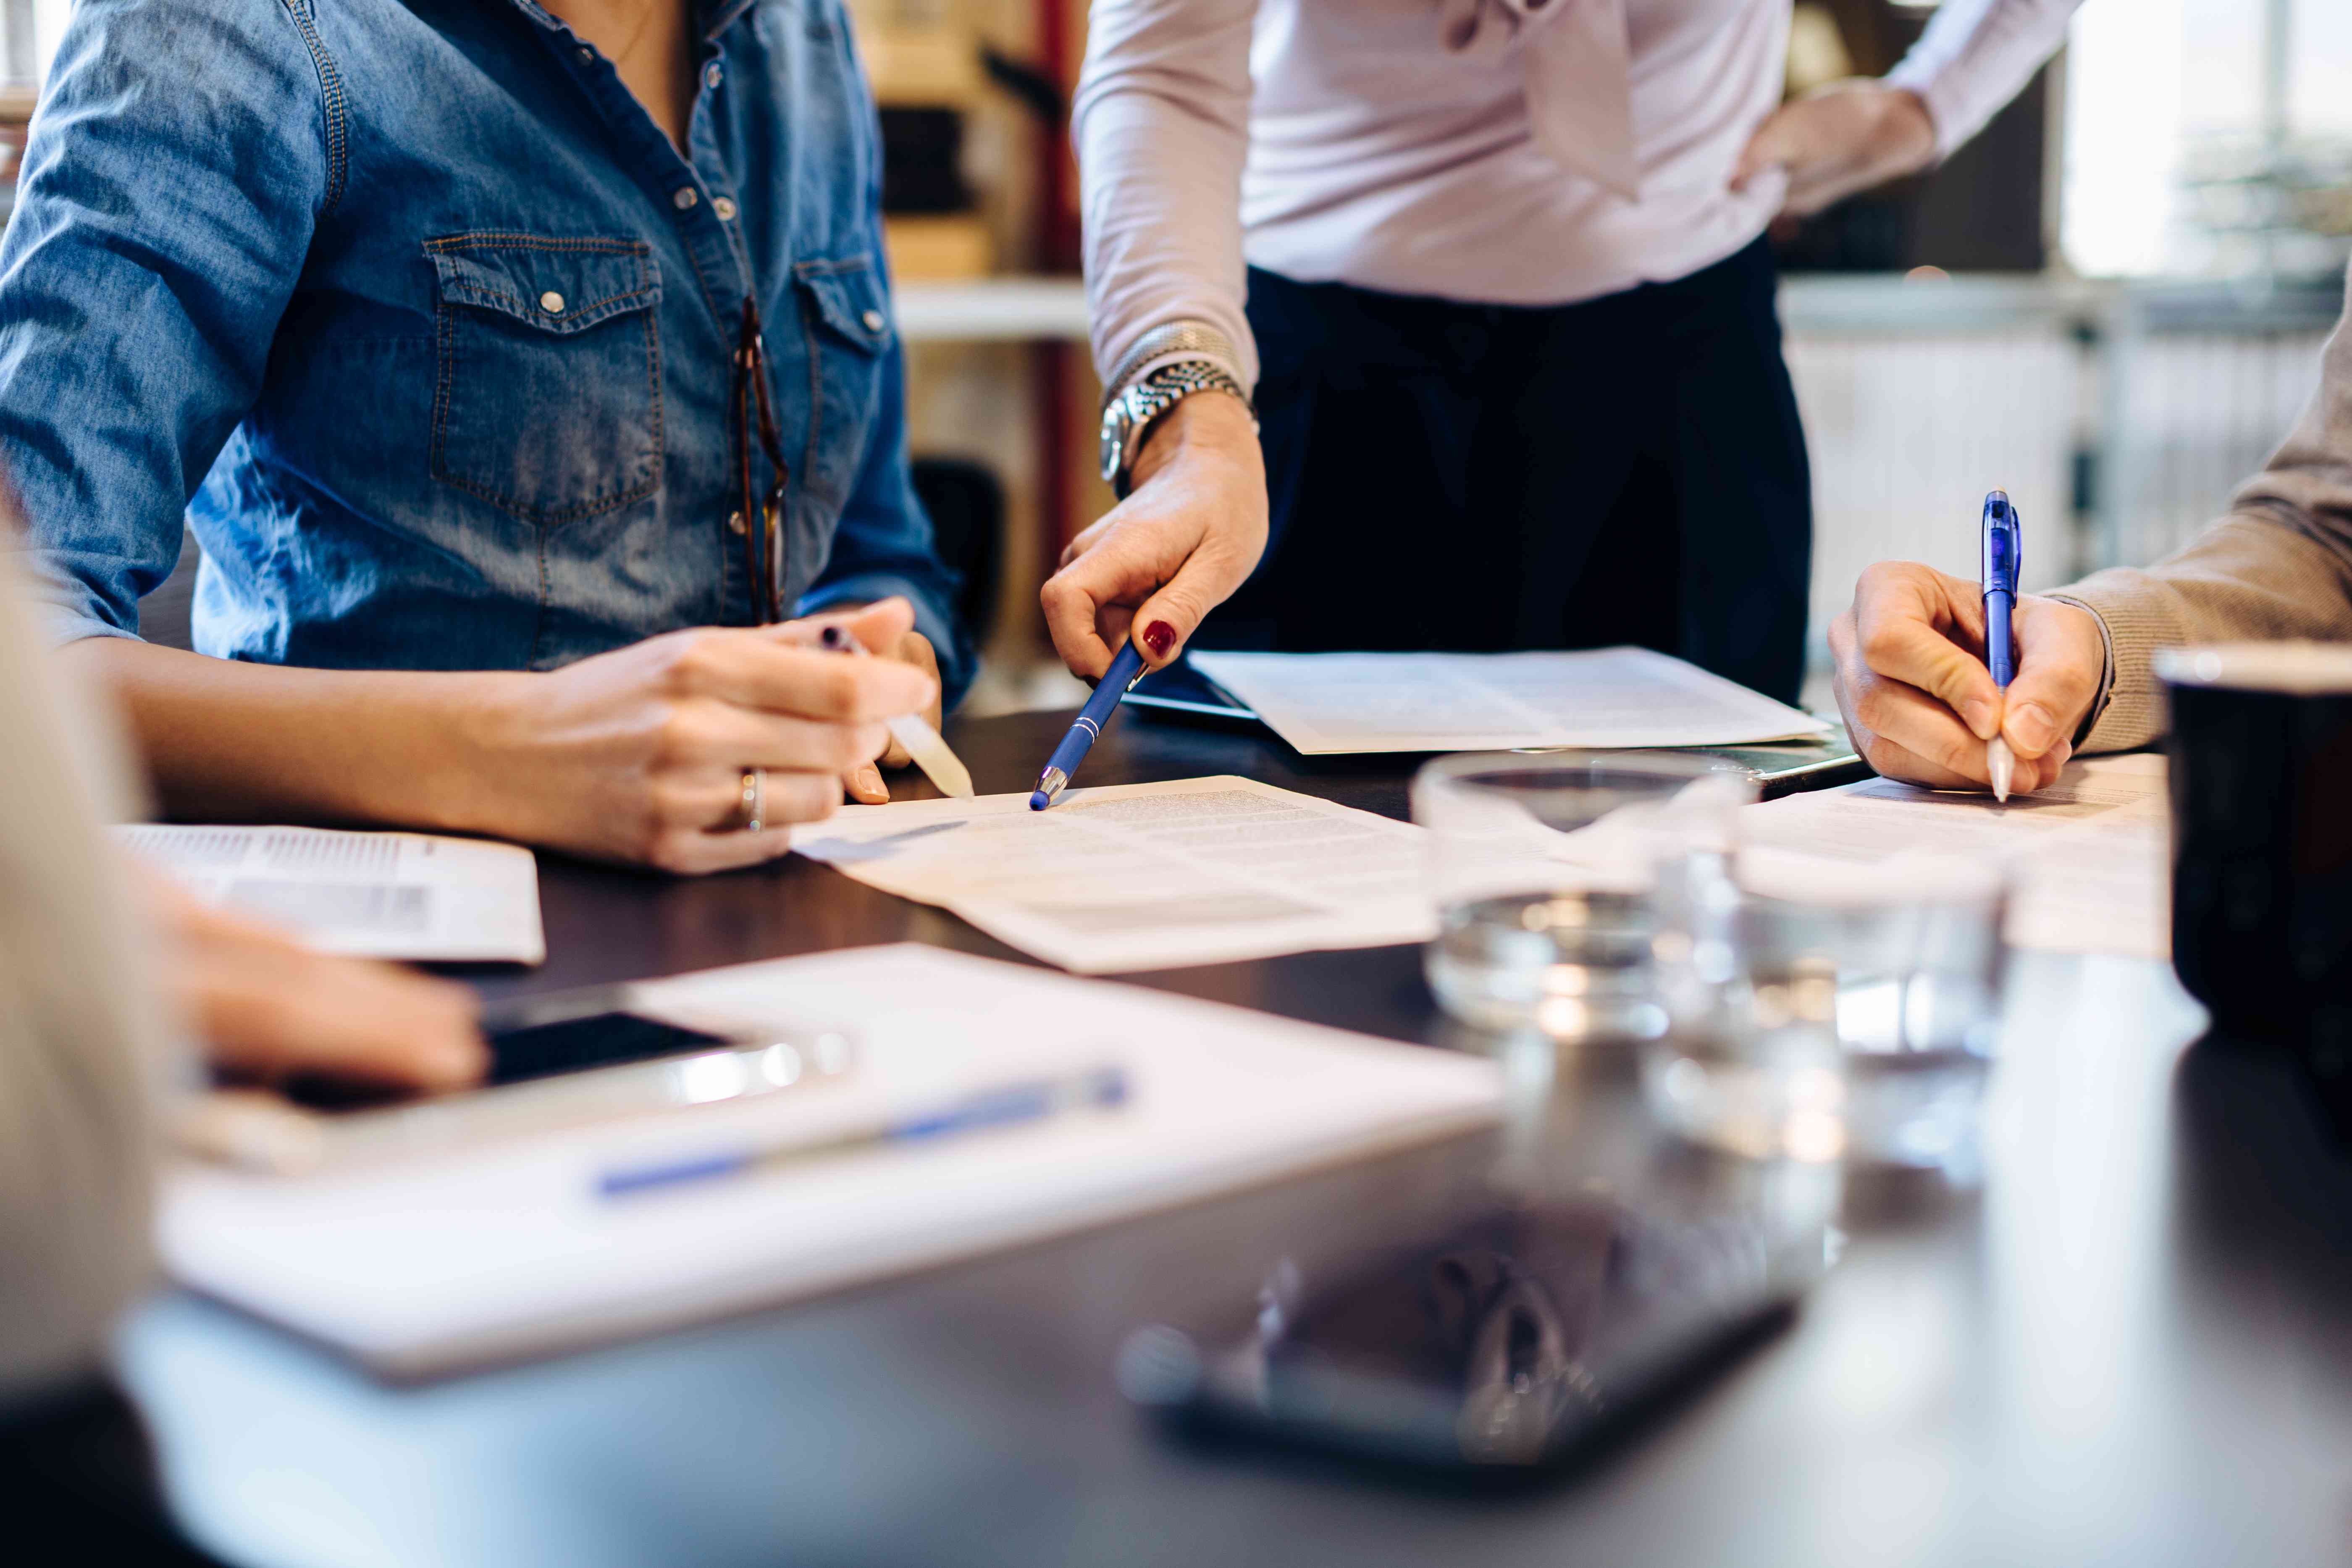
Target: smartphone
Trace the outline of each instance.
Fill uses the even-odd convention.
[[[594,1121],[805,1089],[850,1075],[858,1053],[847,1030],[774,1022],[749,1027],[727,1021],[667,1017],[629,1005],[625,993],[598,991],[538,1000],[484,1022],[491,1063],[481,1086],[433,1097],[395,1093],[343,1080],[305,1077],[278,1085],[276,1092],[226,1088],[203,1098],[180,1128],[183,1145],[215,1160],[274,1174],[301,1174],[331,1165],[426,1152],[457,1142],[530,1134]]]
[[[1212,1347],[1165,1325],[1137,1331],[1119,1352],[1118,1380],[1130,1399],[1189,1427],[1457,1472],[1535,1472],[1589,1451],[1626,1422],[1701,1379],[1788,1321],[1824,1259],[1822,1237],[1774,1238],[1759,1223],[1729,1218],[1693,1222],[1659,1219],[1613,1202],[1496,1209],[1318,1283],[1286,1266],[1261,1288],[1246,1328]]]

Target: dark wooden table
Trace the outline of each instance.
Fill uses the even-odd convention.
[[[2261,1057],[2190,1044],[2201,1017],[2157,963],[2029,955],[2017,962],[1979,1185],[1848,1180],[1841,1201],[1819,1172],[1700,1166],[1650,1129],[1619,1049],[1506,1054],[1514,1099],[1507,1129],[806,1304],[428,1387],[391,1389],[234,1310],[177,1294],[158,1299],[124,1334],[123,1370],[160,1433],[177,1499],[196,1531],[228,1557],[257,1564],[554,1565],[1092,1563],[1864,1564],[2295,1564],[2352,1562],[2352,1161],[2325,1140],[2290,1073]],[[1486,1175],[1538,1190],[1715,1188],[1775,1205],[1841,1202],[1845,1257],[1796,1324],[1632,1446],[1559,1484],[1502,1499],[1402,1489],[1329,1466],[1181,1447],[1133,1418],[1111,1382],[1115,1347],[1139,1322],[1213,1321],[1284,1256],[1322,1258],[1410,1226]],[[692,883],[546,860],[541,867],[551,960],[541,973],[478,976],[491,994],[623,978],[904,938],[1014,958],[961,923],[804,863]],[[1136,976],[1133,981],[1413,1040],[1469,1046],[1433,1014],[1411,949],[1380,949]],[[1090,784],[1232,772],[1401,816],[1406,766],[1394,761],[1304,763],[1266,739],[1121,721],[1087,766]],[[954,736],[984,791],[1024,788],[1063,721],[1045,715],[966,724]]]

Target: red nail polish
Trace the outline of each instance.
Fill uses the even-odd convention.
[[[1146,627],[1143,634],[1144,644],[1154,658],[1165,658],[1175,641],[1176,636],[1172,626],[1163,621],[1155,621]]]

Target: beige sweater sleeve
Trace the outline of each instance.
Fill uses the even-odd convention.
[[[2291,638],[2352,641],[2352,302],[2348,307],[2323,350],[2320,387],[2297,425],[2262,472],[2240,489],[2227,516],[2173,555],[2147,568],[2108,570],[2050,595],[2093,610],[2103,623],[2109,647],[2109,686],[2082,749],[2110,752],[2142,745],[2166,732],[2162,695],[2150,667],[2158,647],[2204,642]]]
[[[158,1077],[166,1066],[119,857],[100,823],[120,808],[121,772],[107,757],[91,699],[71,693],[37,644],[18,570],[0,538],[0,1408],[94,1367],[116,1316],[148,1279],[152,1167]],[[0,537],[14,531],[0,504]]]

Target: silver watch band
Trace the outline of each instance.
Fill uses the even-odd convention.
[[[1179,355],[1194,356],[1213,363],[1239,382],[1240,358],[1231,340],[1214,327],[1196,320],[1170,322],[1149,331],[1131,346],[1110,374],[1103,378],[1103,408],[1127,390],[1142,368],[1158,360]]]
[[[1231,395],[1243,403],[1255,426],[1255,412],[1241,384],[1221,365],[1205,358],[1163,361],[1129,384],[1106,406],[1103,418],[1102,475],[1122,501],[1129,494],[1131,468],[1143,441],[1158,420],[1179,403],[1198,393],[1213,391]]]

